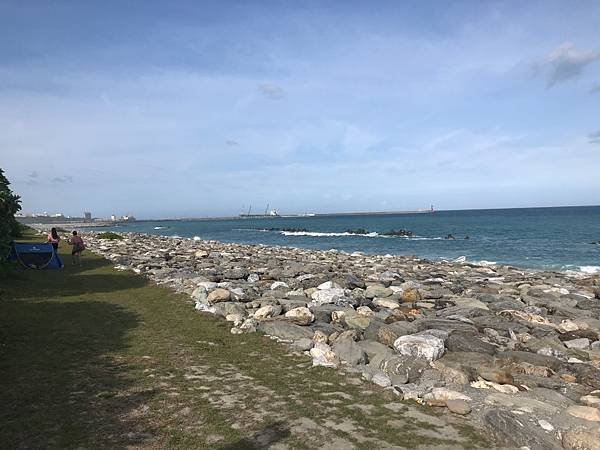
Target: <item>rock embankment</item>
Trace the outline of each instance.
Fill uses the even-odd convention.
[[[361,373],[363,378],[409,400],[445,408],[487,428],[501,446],[537,448],[600,449],[600,277],[574,278],[560,273],[527,271],[507,266],[481,266],[464,263],[435,262],[409,257],[376,256],[359,253],[323,252],[300,249],[229,244],[188,239],[126,234],[124,240],[104,241],[89,233],[86,240],[90,249],[113,261],[117,268],[130,269],[191,297],[198,310],[220,315],[232,324],[232,334],[260,331],[289,344],[294,350],[304,352],[312,358],[313,364]]]

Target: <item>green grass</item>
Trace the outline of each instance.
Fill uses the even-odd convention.
[[[115,271],[107,261],[85,251],[82,268],[72,266],[67,255],[62,255],[67,265],[60,271],[16,271],[0,283],[0,448],[196,448],[260,448],[278,441],[292,448],[315,448],[339,438],[342,447],[351,444],[358,448],[378,448],[384,442],[411,448],[420,445],[487,447],[484,439],[461,419],[432,413],[429,408],[399,404],[394,396],[369,385],[350,385],[348,377],[325,368],[311,368],[308,357],[289,354],[284,347],[258,334],[231,336],[227,322],[194,311],[187,297],[167,291],[130,272]],[[435,432],[441,423],[456,434]],[[383,406],[395,402],[401,410],[394,412]],[[22,239],[31,241],[39,238],[29,234]],[[359,405],[368,406],[367,413]]]
[[[116,233],[112,232],[103,232],[98,235],[99,240],[100,239],[109,240],[122,240],[123,238],[122,236]]]

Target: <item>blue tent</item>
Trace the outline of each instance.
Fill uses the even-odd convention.
[[[59,269],[65,267],[59,256],[54,250],[53,246],[49,243],[34,243],[12,242],[8,260],[17,261],[23,266],[30,269]]]

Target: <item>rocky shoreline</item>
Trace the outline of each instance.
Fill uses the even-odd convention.
[[[529,271],[507,266],[484,266],[465,263],[429,261],[417,258],[233,244],[199,240],[125,233],[122,240],[102,240],[97,233],[84,233],[88,249],[114,262],[117,268],[137,272],[164,286],[189,295],[198,310],[222,316],[231,324],[233,334],[259,331],[288,344],[293,351],[304,352],[315,364],[361,374],[363,379],[390,390],[405,400],[444,408],[489,431],[499,445],[535,449],[600,449],[600,276],[572,277],[562,273]]]

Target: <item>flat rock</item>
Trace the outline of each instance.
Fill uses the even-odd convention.
[[[468,401],[461,399],[451,399],[447,400],[445,404],[449,411],[456,414],[463,415],[469,414],[472,410],[471,406],[469,405]]]
[[[459,332],[455,332],[450,334],[446,342],[447,350],[453,351],[487,353],[485,354],[494,355],[497,347],[494,345],[484,341],[479,338],[474,336],[470,333]]]
[[[557,450],[562,447],[552,436],[545,431],[536,423],[529,419],[527,415],[518,415],[511,412],[499,409],[492,409],[485,414],[484,421],[486,426],[499,442],[502,445],[513,447],[527,447],[531,450]]]
[[[567,408],[566,412],[572,416],[576,417],[592,422],[600,422],[600,409],[594,407],[586,406],[579,406],[575,405]]]
[[[264,321],[257,324],[257,329],[265,334],[276,337],[282,340],[289,341],[295,341],[304,338],[312,338],[314,332],[307,328],[291,323],[279,320],[274,320],[272,321]]]
[[[367,287],[364,293],[365,298],[369,299],[378,298],[383,298],[391,296],[393,293],[393,291],[385,286],[376,284],[377,285],[371,285]]]

